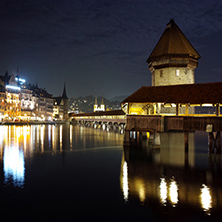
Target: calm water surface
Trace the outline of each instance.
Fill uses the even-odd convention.
[[[189,154],[184,154],[184,133],[164,133],[159,136],[160,146],[154,146],[151,139],[144,141],[142,147],[133,147],[129,148],[123,147],[123,134],[119,131],[114,132],[74,125],[43,125],[41,126],[0,126],[0,153],[1,161],[0,176],[1,180],[0,185],[1,217],[6,221],[33,221],[37,218],[42,221],[88,221],[94,218],[109,221],[120,219],[131,221],[144,221],[144,219],[151,221],[210,221],[221,220],[222,206],[222,182],[221,155],[208,154],[207,134],[203,132],[189,133]]]

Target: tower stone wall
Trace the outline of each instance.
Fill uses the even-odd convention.
[[[189,68],[185,67],[166,67],[168,68],[152,69],[152,86],[170,85],[187,84],[191,84],[195,83],[194,69]]]

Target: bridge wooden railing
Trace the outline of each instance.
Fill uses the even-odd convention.
[[[175,131],[173,130],[180,131],[196,131],[194,130],[206,131],[207,127],[211,127],[214,132],[218,131],[222,131],[222,117],[210,116],[165,116],[155,115],[157,116],[151,115],[127,115],[127,117],[126,130],[131,131],[131,130],[138,131],[148,131],[152,130],[160,132]]]

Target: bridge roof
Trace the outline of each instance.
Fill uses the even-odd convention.
[[[114,116],[121,115],[125,115],[124,111],[120,110],[113,110],[109,111],[105,111],[93,112],[87,113],[73,114],[73,117],[90,116]]]
[[[209,103],[213,104],[220,103],[222,104],[222,82],[217,82],[213,83],[207,83],[189,84],[181,85],[159,86],[144,86],[139,89],[124,100],[122,103],[153,103],[157,102],[164,103],[177,103],[184,104],[188,103],[193,104],[198,104]]]

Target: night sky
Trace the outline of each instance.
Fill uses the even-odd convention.
[[[106,98],[123,95],[128,95],[144,85],[151,86],[151,76],[146,61],[166,27],[172,17],[200,55],[199,65],[196,71],[196,83],[222,81],[222,0],[209,0],[123,0],[14,0],[0,0],[0,74],[4,75],[7,69],[10,74],[17,74],[17,66],[19,76],[26,79],[27,83],[38,83],[39,87],[44,88],[55,96],[62,95],[64,80],[66,83],[68,98],[80,96],[93,95],[99,96],[103,94]]]

